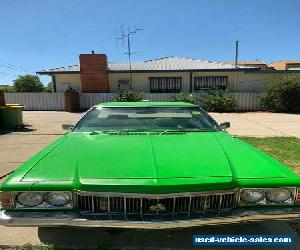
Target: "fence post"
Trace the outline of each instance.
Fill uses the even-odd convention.
[[[65,95],[66,111],[69,112],[76,112],[80,111],[80,100],[79,93],[72,89],[65,91]]]

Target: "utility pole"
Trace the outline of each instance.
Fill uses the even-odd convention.
[[[236,41],[235,42],[235,69],[236,69],[234,73],[234,92],[236,91],[237,77],[238,61],[239,44],[239,40],[238,40]]]
[[[239,50],[238,52],[239,48],[239,41],[237,41],[239,40],[235,41],[235,45],[236,43],[235,48],[235,68],[238,68],[238,54]]]
[[[117,45],[117,41],[120,40],[122,41],[122,45],[123,47],[126,40],[127,44],[127,52],[123,54],[127,54],[128,55],[129,69],[129,74],[130,78],[129,82],[130,90],[132,87],[133,78],[132,75],[132,66],[131,57],[132,55],[138,53],[136,52],[132,52],[131,49],[131,40],[132,36],[136,34],[139,31],[144,30],[139,28],[134,27],[134,28],[132,31],[128,26],[128,31],[126,32],[124,32],[123,24],[120,29],[121,31],[121,35],[119,36],[116,35],[116,31],[115,30],[116,40],[116,47]]]

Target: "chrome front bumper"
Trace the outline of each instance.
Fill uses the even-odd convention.
[[[181,228],[198,226],[230,224],[250,222],[267,221],[276,221],[280,220],[284,221],[300,219],[300,213],[299,209],[284,209],[284,211],[280,210],[275,210],[241,211],[237,210],[231,215],[226,217],[204,218],[192,220],[159,221],[141,221],[107,220],[90,220],[83,218],[78,214],[73,212],[12,212],[0,211],[0,225],[9,226],[39,226],[43,227],[60,226],[89,227],[100,227],[123,228],[146,229],[162,229]]]

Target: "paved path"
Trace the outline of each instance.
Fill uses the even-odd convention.
[[[258,234],[292,234],[296,238],[300,247],[300,242],[298,234],[289,224],[282,222],[273,222],[271,223],[261,223],[230,226],[192,228],[181,230],[138,231],[134,230],[85,229],[55,228],[12,228],[0,227],[0,247],[6,245],[22,245],[27,243],[34,244],[51,244],[59,246],[83,248],[90,247],[103,246],[126,247],[132,249],[139,249],[143,248],[154,249],[194,249],[191,245],[191,238],[193,234],[211,234],[215,233],[232,234],[240,233],[251,234],[257,233]],[[32,125],[27,127],[27,132],[17,132],[0,135],[0,176],[1,176],[13,170],[51,142],[61,136],[64,132],[61,128],[61,124],[66,123],[74,124],[75,121],[79,119],[82,114],[78,113],[75,114],[63,112],[32,112],[28,111],[24,113],[24,120],[26,124]],[[235,135],[252,136],[295,136],[300,137],[300,115],[275,114],[265,113],[240,113],[226,114],[212,113],[212,116],[219,122],[230,121],[232,126],[229,130],[230,133]],[[290,249],[298,249],[294,247]]]
[[[300,114],[283,114],[279,113],[257,112],[251,112],[247,113],[210,113],[218,122],[222,122],[227,121],[231,122],[231,128],[227,131],[233,135],[242,136],[255,136],[259,137],[278,136],[294,136],[300,138]]]

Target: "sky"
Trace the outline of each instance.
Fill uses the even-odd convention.
[[[126,48],[120,43],[116,46],[114,30],[119,36],[121,24],[126,30],[135,26],[144,29],[132,37],[132,50],[136,52],[131,60],[138,61],[153,59],[173,55],[213,61],[233,61],[235,54],[235,41],[240,40],[239,61],[261,59],[268,63],[279,60],[300,59],[300,0],[253,0],[249,1],[237,0],[98,0],[53,0],[49,1],[33,0],[0,0],[0,84],[11,84],[18,75],[26,74],[34,74],[38,70],[77,64],[79,53],[89,53],[93,50],[97,53],[106,53],[109,61],[127,61]],[[50,81],[50,77],[41,77],[45,85]]]

